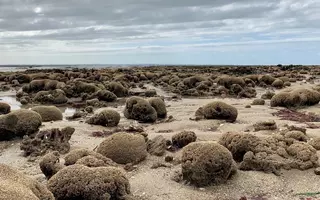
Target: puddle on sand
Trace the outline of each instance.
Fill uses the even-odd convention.
[[[72,116],[76,111],[76,109],[75,108],[63,107],[58,108],[63,112],[63,118],[66,119],[66,117]]]
[[[11,110],[18,110],[20,109],[22,105],[21,103],[17,101],[15,96],[0,96],[0,102],[8,103],[11,107]]]
[[[65,115],[68,116],[69,116],[73,115],[76,111],[76,109],[75,108],[71,108],[68,107],[64,108],[60,108]]]
[[[21,108],[22,104],[18,101],[17,101],[15,96],[0,96],[0,102],[8,103],[11,107],[11,110],[19,110]],[[63,115],[64,117],[71,116],[76,112],[76,110],[75,108],[63,107],[58,107],[63,113]]]

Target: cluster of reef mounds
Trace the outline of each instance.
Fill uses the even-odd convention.
[[[129,181],[124,170],[122,169],[123,165],[130,163],[135,164],[145,159],[147,155],[147,147],[145,137],[139,134],[117,133],[106,138],[98,147],[95,151],[84,149],[78,149],[70,151],[65,157],[64,166],[60,161],[60,156],[58,151],[54,151],[47,154],[42,158],[39,165],[41,170],[48,179],[48,188],[53,194],[56,199],[123,199],[125,200],[134,199],[131,193]]]
[[[281,92],[273,96],[270,103],[271,107],[296,107],[309,106],[314,105],[319,103],[320,99],[320,93],[314,90],[306,89],[297,89],[293,90],[289,90]]]
[[[150,100],[146,100],[140,97],[132,97],[128,99],[127,99],[124,112],[124,116],[129,119],[133,119],[142,122],[154,122],[159,118],[165,118],[167,114],[166,106],[164,100],[158,97],[154,97],[149,99]]]
[[[112,68],[102,69],[71,69],[61,70],[57,69],[47,70],[27,70],[23,72],[18,72],[4,73],[0,74],[1,87],[0,88],[4,90],[12,88],[18,90],[17,99],[23,104],[33,103],[50,104],[64,104],[78,98],[83,101],[97,98],[101,101],[106,102],[113,102],[120,98],[136,95],[131,90],[138,87],[144,89],[144,95],[150,97],[155,95],[154,91],[149,91],[144,85],[150,84],[171,92],[184,96],[214,96],[248,98],[253,98],[257,96],[256,87],[266,87],[276,89],[280,89],[289,86],[293,82],[307,80],[307,74],[313,75],[320,74],[319,70],[311,66],[307,67],[302,66],[294,68],[281,66],[258,67],[252,66],[242,66],[238,67],[234,66],[213,67],[207,66],[156,66],[152,67],[136,67],[128,69],[116,69]]]
[[[194,69],[194,73],[190,73],[187,69],[174,73],[167,72],[160,75],[154,84],[158,86],[162,86],[165,90],[185,96],[214,96],[246,98],[254,98],[257,94],[255,87],[259,87],[279,89],[290,86],[292,82],[300,81],[306,78],[305,76],[300,74],[289,71],[282,71],[276,68],[267,69],[265,68],[258,68],[254,69],[247,66],[248,69],[241,71],[244,73],[236,73],[238,69],[243,69],[240,67],[234,67],[231,72],[232,67],[228,68],[220,68],[212,69],[203,67],[199,69]]]
[[[53,194],[55,198],[63,200],[72,199],[124,199],[124,200],[133,198],[130,189],[130,184],[123,169],[119,167],[109,159],[98,153],[83,149],[79,149],[70,152],[66,157],[65,165],[61,165],[58,152],[52,152],[44,156],[40,162],[40,170],[44,173],[48,180],[47,187]]]
[[[269,172],[279,175],[281,169],[297,169],[304,170],[317,167],[319,166],[317,153],[315,148],[311,145],[307,143],[309,139],[304,132],[297,130],[286,130],[265,138],[260,138],[251,134],[226,133],[220,139],[219,143],[227,148],[232,153],[233,157],[239,164],[239,169],[244,170],[253,170]]]
[[[102,70],[75,69],[71,70],[61,71],[52,70],[54,73],[46,72],[30,71],[23,72],[30,77],[30,81],[20,84],[20,89],[17,93],[17,100],[24,104],[32,103],[49,104],[64,104],[75,98],[81,98],[83,101],[96,98],[101,101],[110,102],[116,101],[118,97],[124,97],[128,96],[128,90],[131,86],[130,82],[120,81],[115,81],[115,74],[118,70],[109,70],[107,73]],[[7,79],[4,79],[5,82]]]
[[[0,140],[6,140],[15,137],[24,137],[21,143],[21,148],[26,155],[39,156],[46,154],[40,161],[40,168],[48,180],[48,190],[41,185],[15,173],[12,179],[5,176],[11,173],[6,167],[0,167],[0,195],[10,199],[126,199],[134,199],[131,193],[129,181],[123,169],[142,162],[150,155],[163,156],[170,152],[163,160],[169,164],[160,166],[172,166],[173,160],[180,164],[182,179],[199,187],[224,183],[239,169],[264,171],[279,174],[281,169],[298,169],[302,170],[319,167],[316,149],[320,149],[319,138],[310,139],[303,130],[289,129],[264,138],[260,138],[251,134],[226,133],[219,142],[207,141],[197,141],[197,135],[191,131],[184,131],[173,135],[170,141],[159,135],[150,140],[145,132],[137,133],[120,132],[108,135],[94,150],[78,149],[70,151],[70,138],[75,130],[71,128],[45,130],[37,132],[42,122],[62,120],[62,112],[55,106],[36,106],[28,110],[10,111],[10,106],[0,103]],[[153,122],[167,117],[167,107],[164,99],[158,96],[156,90],[148,89],[148,85],[154,85],[168,91],[185,96],[211,96],[245,98],[256,98],[256,87],[270,88],[261,98],[253,100],[252,105],[265,105],[265,99],[271,99],[271,106],[293,107],[317,104],[320,100],[320,94],[315,90],[296,90],[275,94],[272,90],[287,87],[292,83],[306,79],[306,74],[314,75],[320,71],[279,66],[263,68],[257,67],[176,67],[164,67],[90,70],[86,69],[60,70],[49,70],[40,72],[36,70],[1,75],[0,79],[5,85],[0,85],[0,90],[6,87],[17,89],[16,97],[23,104],[33,103],[63,105],[67,103],[81,107],[81,112],[76,113],[72,118],[83,117],[93,112],[94,107],[104,107],[110,103],[125,102],[124,117],[142,122]],[[226,120],[228,122],[236,122],[239,113],[235,107],[220,101],[214,101],[198,109],[195,114],[197,120],[204,119]],[[85,120],[87,124],[115,127],[120,123],[120,113],[110,109],[104,109]],[[276,124],[272,121],[255,124],[255,130],[277,130]],[[181,160],[172,157],[172,153],[181,149]],[[132,91],[138,87],[144,91],[142,93]],[[64,162],[60,162],[60,154],[67,154],[63,156]],[[8,191],[13,195],[8,197]]]

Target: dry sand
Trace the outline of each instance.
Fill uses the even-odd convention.
[[[133,194],[141,199],[160,200],[234,200],[238,200],[245,195],[249,199],[277,199],[281,200],[290,199],[299,199],[303,196],[295,196],[296,193],[316,192],[320,191],[320,178],[314,174],[313,170],[301,171],[296,170],[282,171],[281,176],[254,171],[240,171],[225,184],[203,188],[197,188],[188,185],[175,182],[171,179],[174,173],[180,169],[180,164],[170,168],[165,168],[151,169],[152,164],[159,160],[163,161],[164,157],[149,156],[146,160],[139,164],[135,170],[127,173]],[[196,98],[183,98],[182,100],[172,101],[166,101],[168,111],[168,115],[172,115],[176,121],[167,123],[149,124],[142,124],[151,139],[158,135],[162,135],[166,138],[170,139],[173,134],[186,130],[194,131],[197,135],[199,140],[218,140],[222,134],[229,131],[238,132],[243,132],[247,130],[252,130],[252,125],[257,122],[274,119],[280,129],[286,124],[292,125],[305,126],[296,122],[281,120],[271,114],[280,108],[269,108],[270,101],[266,101],[266,105],[262,106],[253,106],[249,108],[244,107],[251,103],[253,99],[218,99],[235,106],[238,110],[239,115],[236,123],[227,123],[215,120],[192,121],[189,117],[193,117],[196,110],[201,106],[214,100],[209,98],[202,99]],[[0,142],[0,163],[4,163],[17,168],[27,174],[45,183],[45,179],[38,166],[39,159],[32,161],[28,161],[28,158],[24,158],[20,149],[19,140],[7,142]],[[80,121],[64,121],[43,123],[41,129],[60,128],[71,126],[77,129],[71,139],[71,149],[82,148],[94,149],[104,139],[90,136],[93,131],[104,130],[109,129],[104,127],[88,125]],[[119,126],[126,126],[138,123],[127,119],[121,113],[121,120]],[[319,133],[319,129],[307,129],[307,136],[316,137]],[[272,134],[275,131],[261,131],[252,133],[262,137]],[[290,88],[302,87],[307,88],[313,86],[307,83],[295,83]],[[320,113],[320,104],[303,110]],[[157,89],[158,94],[169,97],[170,95],[159,89]],[[167,155],[172,155],[177,158],[180,156],[180,152],[174,153],[167,152]],[[258,97],[266,91],[263,89],[257,89]],[[119,106],[116,110],[122,113],[124,106]],[[158,133],[165,130],[172,130],[168,133]],[[154,87],[148,85],[149,89]]]

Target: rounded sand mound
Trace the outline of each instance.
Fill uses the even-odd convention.
[[[192,142],[195,142],[197,138],[196,134],[194,132],[190,131],[185,131],[178,133],[172,136],[172,144],[177,147],[182,148]]]
[[[65,158],[65,165],[67,166],[77,164],[81,164],[90,167],[95,167],[99,166],[103,163],[101,166],[116,166],[116,162],[115,164],[111,159],[104,156],[99,153],[90,150],[84,149],[75,149],[77,150],[73,150],[68,153]],[[91,160],[92,160],[96,161],[93,163],[87,162]]]
[[[120,120],[120,114],[116,111],[108,109],[106,109],[94,115],[85,122],[89,124],[90,124],[106,126],[107,127],[113,127],[118,125]]]
[[[65,93],[64,91],[60,89],[55,89],[57,90],[45,91],[40,91],[34,96],[33,100],[42,104],[63,104],[68,102],[68,98],[67,98]]]
[[[125,117],[129,119],[132,119],[137,120],[143,122],[155,122],[157,118],[157,111],[151,106],[149,102],[139,97],[130,97],[126,102],[126,106],[124,112]]]
[[[115,82],[111,82],[105,86],[107,87],[106,88],[110,91],[114,93],[117,97],[124,97],[128,95],[128,91],[122,84]]]
[[[8,114],[0,116],[0,140],[5,140],[10,139],[14,137],[21,137],[25,135],[29,135],[34,133],[39,130],[38,129],[42,123],[42,120],[40,115],[36,112],[29,110],[23,109],[19,109],[21,110],[14,111]]]
[[[51,178],[48,182],[48,188],[54,195],[57,200],[84,199],[102,199],[124,199],[128,195],[130,195],[130,186],[129,182],[124,173],[120,168],[110,167],[104,167],[90,168],[85,165],[75,165],[69,166],[62,169]]]
[[[232,170],[233,161],[231,153],[226,148],[219,144],[214,142],[195,142],[190,144],[183,148],[182,157],[182,170],[183,178],[193,184],[200,187],[203,186],[208,186],[208,185],[224,183],[230,175]]]
[[[320,99],[320,93],[314,90],[304,89],[297,89],[295,90],[286,92],[282,92],[277,94],[273,96],[270,103],[271,107],[290,107],[309,106],[314,105],[319,103]]]
[[[250,104],[253,105],[265,105],[265,100],[261,99],[254,99],[252,103]]]
[[[241,86],[239,87],[244,87],[246,84],[243,78],[231,76],[225,75],[224,75],[219,78],[218,78],[217,82],[218,84],[223,86],[229,89],[235,84]]]
[[[167,116],[167,112],[166,107],[164,100],[163,100],[159,97],[152,97],[154,98],[150,98],[149,101],[150,105],[155,109],[157,113],[157,117],[160,118],[165,118]]]
[[[8,114],[11,110],[11,108],[9,104],[2,102],[0,102],[0,114]]]
[[[272,86],[278,89],[280,89],[284,87],[284,82],[280,79],[276,79],[272,84]]]
[[[91,96],[90,98],[98,98],[98,100],[103,101],[109,102],[113,102],[117,100],[117,96],[113,93],[107,90],[100,90],[98,91]]]
[[[60,164],[60,162],[59,157],[60,159],[59,153],[58,151],[54,151],[47,154],[41,158],[39,165],[42,172],[46,177],[48,179],[49,179],[60,170],[64,167]]]
[[[251,134],[240,134],[230,133],[226,133],[220,138],[219,143],[220,144],[227,148],[232,153],[233,157],[233,159],[239,162],[243,160],[243,157],[246,152],[251,151],[255,148],[260,141],[258,137]]]
[[[237,109],[234,107],[223,102],[217,101],[216,101],[199,108],[196,112],[195,115],[199,117],[202,117],[206,119],[216,119],[225,120],[229,122],[233,122],[237,119],[238,113]]]
[[[54,121],[62,120],[63,118],[62,111],[55,106],[36,106],[31,109],[31,110],[36,112],[40,114],[41,117],[43,122]]]
[[[137,163],[145,159],[147,155],[147,146],[145,140],[145,139],[142,135],[138,134],[121,133],[117,133],[108,137],[101,143],[97,149],[97,152],[111,159],[115,162],[121,164],[133,163]]]

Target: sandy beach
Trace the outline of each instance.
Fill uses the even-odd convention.
[[[248,133],[263,138],[269,137],[291,125],[299,127],[306,127],[306,135],[310,138],[318,138],[319,128],[309,128],[306,123],[281,119],[273,113],[285,108],[270,106],[270,100],[265,100],[265,105],[250,105],[254,99],[259,98],[267,91],[271,89],[277,94],[289,90],[301,88],[306,89],[311,89],[319,83],[319,76],[315,76],[314,82],[305,82],[309,75],[300,81],[294,82],[289,86],[281,89],[256,87],[256,98],[244,98],[224,96],[202,96],[171,98],[178,94],[169,91],[152,81],[146,81],[143,88],[127,88],[133,92],[153,90],[160,96],[164,98],[168,116],[173,116],[171,121],[159,120],[154,123],[140,123],[136,120],[126,118],[123,113],[126,107],[124,103],[127,97],[118,98],[118,103],[111,108],[119,113],[121,117],[118,127],[141,126],[150,140],[160,135],[169,140],[176,134],[183,131],[191,131],[195,133],[198,141],[214,141],[218,142],[222,135],[229,132],[243,134]],[[182,199],[191,200],[199,199],[204,200],[233,200],[246,199],[251,200],[266,199],[270,200],[277,199],[307,199],[308,195],[299,193],[314,193],[319,192],[320,184],[319,178],[314,172],[314,168],[303,170],[294,169],[288,170],[282,169],[279,176],[272,173],[252,170],[246,171],[240,170],[223,184],[216,184],[204,187],[196,187],[184,181],[178,183],[173,180],[174,175],[181,172],[181,162],[163,167],[153,169],[153,164],[164,161],[164,156],[155,156],[149,154],[146,159],[134,165],[133,169],[125,172],[131,187],[131,191],[135,199],[158,200],[168,199],[173,200],[178,200]],[[102,110],[106,107],[95,107],[94,112],[76,120],[70,120],[66,119],[80,109],[70,106],[74,104],[65,104],[59,107],[63,114],[63,120],[43,122],[39,130],[46,130],[54,128],[64,128],[69,126],[76,129],[70,140],[70,150],[85,148],[93,151],[106,137],[96,137],[91,134],[97,131],[109,131],[115,128],[88,124],[84,121]],[[8,141],[0,141],[0,163],[13,167],[45,185],[47,181],[39,167],[40,157],[24,157],[20,146],[21,138],[15,138]],[[235,122],[231,123],[217,119],[192,120],[198,108],[214,101],[221,101],[235,107],[239,113]],[[0,93],[1,102],[9,103],[12,111],[22,108],[30,108],[38,103],[32,102],[23,106],[15,97],[19,86]],[[277,126],[277,130],[268,130],[254,131],[254,124],[270,120],[274,120]],[[319,115],[320,106],[318,104],[297,109],[298,112],[311,112]],[[175,152],[166,151],[165,156],[173,156],[174,160],[181,160],[183,148]],[[312,122],[312,124],[320,126],[320,122]],[[309,198],[316,199],[320,197],[315,195]],[[65,156],[61,154],[62,164]]]

